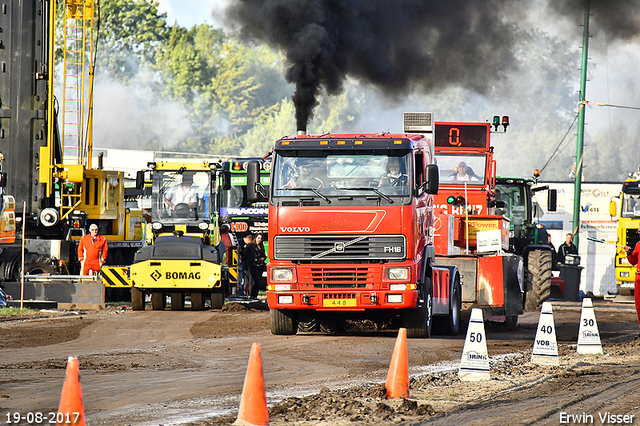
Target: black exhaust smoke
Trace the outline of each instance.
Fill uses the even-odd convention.
[[[512,49],[518,28],[506,18],[526,10],[528,2],[524,0],[278,0],[235,0],[226,12],[230,19],[240,24],[241,34],[250,39],[256,39],[283,50],[289,63],[285,78],[296,86],[293,99],[296,109],[297,130],[305,130],[314,110],[321,88],[331,95],[339,93],[347,76],[372,84],[392,98],[396,98],[412,90],[419,90],[424,93],[436,92],[450,85],[456,85],[483,93],[518,65]],[[607,14],[599,18],[599,25],[614,29],[617,37],[638,33],[638,0],[591,0],[592,10]],[[584,13],[584,0],[549,0],[550,9],[581,24],[580,20]]]

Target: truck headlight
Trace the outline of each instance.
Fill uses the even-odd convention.
[[[386,269],[385,278],[391,281],[405,281],[409,280],[410,276],[410,267],[391,267]]]
[[[390,284],[390,286],[389,286],[391,291],[403,291],[407,289],[407,285],[405,284]]]
[[[202,222],[198,224],[199,229],[205,231],[203,230],[207,230],[209,228],[209,224],[205,222]]]
[[[293,304],[293,295],[279,295],[278,298],[278,303],[281,304]]]
[[[271,271],[271,282],[294,282],[295,273],[293,268],[272,268]]]
[[[629,272],[620,272],[620,276],[623,277],[629,277]]]
[[[152,227],[154,230],[158,230],[162,229],[163,225],[161,222],[153,222]]]
[[[402,303],[403,301],[403,296],[400,294],[391,294],[387,295],[387,302],[390,303]]]

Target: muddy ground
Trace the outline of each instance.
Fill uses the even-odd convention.
[[[456,376],[465,336],[436,336],[430,339],[409,339],[410,400],[385,400],[383,386],[398,331],[374,329],[367,324],[353,326],[349,333],[338,335],[312,333],[273,337],[269,331],[267,310],[262,306],[227,305],[223,311],[185,312],[134,312],[123,306],[96,312],[42,312],[26,318],[0,318],[0,423],[7,421],[7,414],[55,411],[59,402],[67,356],[79,356],[85,409],[89,425],[183,425],[197,426],[227,424],[235,421],[251,343],[260,342],[271,425],[399,424],[476,424],[480,425],[575,424],[614,424],[602,422],[600,416],[615,415],[616,424],[625,424],[623,415],[634,416],[629,424],[640,424],[640,344],[638,323],[633,306],[595,300],[594,305],[604,349],[604,355],[576,355],[576,345],[581,304],[556,300],[553,304],[561,362],[559,367],[538,366],[529,362],[539,313],[525,312],[513,332],[493,323],[485,324],[491,367],[491,380],[477,383],[460,382]],[[566,416],[584,414],[586,423]]]

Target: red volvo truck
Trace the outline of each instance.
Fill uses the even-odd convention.
[[[388,324],[391,328],[405,327],[409,337],[430,337],[435,318],[437,330],[455,334],[460,330],[461,291],[459,271],[455,265],[439,266],[435,263],[433,197],[438,190],[439,173],[434,161],[433,123],[431,113],[404,113],[404,134],[336,134],[308,135],[304,132],[277,140],[272,155],[271,183],[269,193],[259,183],[259,163],[251,163],[248,168],[248,193],[250,201],[268,197],[270,263],[268,267],[267,299],[270,310],[270,327],[273,334],[296,334],[298,330],[334,332],[344,327],[345,321],[365,319]]]
[[[491,123],[436,122],[435,127],[435,158],[439,168],[440,180],[439,192],[435,197],[435,241],[437,264],[457,265],[462,277],[462,294],[463,308],[472,307],[482,308],[485,318],[506,322],[510,326],[515,326],[518,316],[523,313],[525,290],[523,283],[524,267],[522,256],[505,252],[509,249],[509,220],[501,214],[507,201],[515,204],[516,200],[508,200],[496,191],[496,163],[493,157],[493,148],[490,144]],[[500,123],[499,117],[494,117],[493,124],[496,132],[501,124],[505,131],[510,122],[505,115]]]

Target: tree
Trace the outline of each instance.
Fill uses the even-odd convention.
[[[163,48],[168,35],[168,28],[166,22],[166,14],[158,12],[158,2],[153,0],[104,0],[101,4],[100,11],[98,37],[96,44],[98,51],[96,65],[102,75],[118,81],[126,82],[132,79],[142,66],[155,64],[156,58]]]

